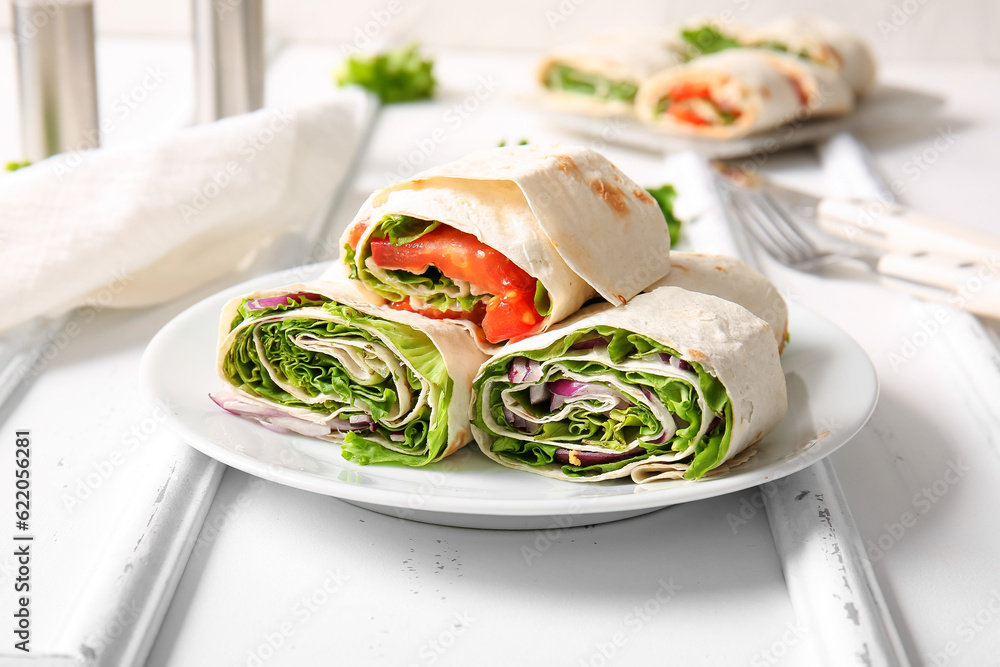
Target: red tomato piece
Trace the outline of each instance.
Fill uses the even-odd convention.
[[[430,266],[434,266],[450,279],[467,281],[482,291],[494,295],[486,305],[481,324],[488,341],[495,343],[531,333],[543,319],[534,306],[534,298],[537,281],[499,252],[478,240],[474,235],[463,232],[446,225],[440,225],[414,241],[396,246],[387,238],[370,238],[370,252],[374,263],[381,268],[403,270],[416,274],[422,273]],[[435,309],[418,309],[423,315]],[[408,304],[403,309],[413,310]]]
[[[711,95],[708,85],[689,82],[682,82],[672,87],[669,93],[669,97],[676,102],[680,102],[685,100],[698,98],[705,99],[710,99]]]
[[[667,108],[667,113],[680,121],[695,125],[703,126],[710,125],[710,122],[700,116],[688,107],[677,104],[673,104]]]

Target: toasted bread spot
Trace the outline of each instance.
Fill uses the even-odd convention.
[[[727,274],[728,272],[729,271],[725,268],[721,266],[715,266],[714,268],[719,271]]]
[[[615,298],[617,298],[623,305],[628,302],[627,301],[622,295],[618,294],[614,294]]]
[[[689,349],[687,352],[688,356],[692,359],[700,362],[706,360],[707,356],[699,350]]]
[[[760,90],[761,99],[768,100],[771,98],[771,93],[768,87],[762,87]]]
[[[591,190],[606,202],[618,216],[625,216],[628,212],[628,205],[625,193],[614,184],[598,179],[590,182]]]
[[[567,155],[559,155],[554,157],[557,162],[557,166],[562,172],[575,178],[579,178],[580,170],[573,159]]]
[[[641,189],[633,190],[633,194],[639,201],[650,204],[655,203],[655,199],[646,191]]]

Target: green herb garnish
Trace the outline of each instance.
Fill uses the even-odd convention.
[[[378,96],[383,104],[391,104],[432,98],[436,82],[432,72],[434,60],[421,57],[418,46],[413,44],[370,56],[350,56],[335,73],[336,82],[340,86],[355,84],[370,90]]]

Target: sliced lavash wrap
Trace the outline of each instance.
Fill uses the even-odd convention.
[[[770,280],[737,258],[727,255],[671,252],[671,273],[646,288],[647,292],[663,286],[673,286],[718,297],[739,304],[770,325],[781,353],[788,338],[788,306],[782,295]]]
[[[583,41],[558,47],[545,55],[537,66],[537,79],[547,94],[546,100],[555,108],[599,115],[629,113],[640,83],[657,72],[684,62],[683,47],[679,39],[666,31],[654,31],[642,28],[631,28],[607,32]]]
[[[799,16],[782,18],[771,22],[749,35],[743,40],[746,45],[782,51],[829,67],[838,73],[857,96],[864,95],[872,86],[876,77],[876,62],[870,47],[861,36],[823,18]]]
[[[640,295],[621,308],[593,305],[543,334],[510,344],[482,366],[474,384],[472,432],[482,452],[507,467],[570,481],[591,482],[628,477],[638,483],[664,479],[698,479],[749,458],[748,448],[777,425],[787,410],[786,391],[775,338],[769,325],[742,306],[715,296],[673,287],[662,287]]]
[[[798,92],[803,109],[802,116],[815,117],[839,115],[849,113],[855,107],[855,95],[853,90],[836,69],[818,63],[811,60],[776,51],[766,51],[774,67],[781,72],[793,82]]]
[[[666,70],[644,82],[636,96],[635,109],[637,116],[672,134],[720,139],[732,139],[772,129],[802,116],[805,110],[795,83],[774,64],[773,54],[765,50],[734,48],[695,59],[681,66]],[[707,91],[708,97],[689,96],[694,90]]]
[[[577,311],[587,301],[597,294],[615,305],[623,304],[669,271],[669,229],[656,200],[598,153],[586,147],[558,145],[526,145],[498,148],[471,155],[377,191],[365,203],[341,239],[341,261],[371,301],[396,301],[412,296],[435,306],[447,295],[447,307],[470,309],[469,296],[487,300],[491,295],[477,295],[476,286],[455,281],[429,286],[379,269],[370,259],[367,246],[391,220],[401,217],[438,222],[472,235],[537,280],[536,305],[541,294],[545,305],[540,323],[529,333],[537,333]],[[481,331],[477,331],[477,340],[489,351]],[[356,250],[350,247],[351,238],[358,238]]]
[[[420,466],[442,459],[466,444],[470,438],[469,413],[471,382],[484,357],[463,327],[368,303],[351,283],[338,277],[254,292],[232,299],[223,309],[220,323],[217,371],[230,389],[213,393],[211,398],[222,408],[280,432],[292,432],[340,444],[343,457],[361,464],[374,463]]]

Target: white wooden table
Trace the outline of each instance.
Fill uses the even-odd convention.
[[[626,521],[584,528],[502,532],[447,528],[392,518],[228,469],[146,662],[151,667],[202,665],[377,665],[562,664],[572,665],[695,664],[803,665],[814,662],[815,636],[795,618],[765,513],[754,509],[754,490],[672,508]],[[945,325],[924,336],[937,308],[887,291],[873,282],[809,276],[767,265],[769,273],[786,294],[836,321],[867,350],[880,374],[881,400],[867,428],[832,458],[912,664],[985,665],[1000,662],[1000,532],[993,508],[1000,502],[1000,394],[985,393],[994,361],[971,362],[954,347],[964,334]],[[106,563],[104,545],[112,533],[133,530],[130,505],[156,489],[129,489],[130,467],[180,445],[136,396],[138,357],[152,334],[195,296],[153,310],[102,313],[61,351],[2,417],[4,438],[16,428],[31,427],[52,448],[86,449],[99,464],[137,428],[141,444],[95,492],[105,528],[70,558],[53,543],[34,575],[40,586],[62,587],[68,610]],[[885,79],[941,93],[950,100],[940,117],[863,134],[888,179],[900,181],[906,203],[996,233],[1000,175],[1000,69],[942,66],[887,67]],[[505,141],[571,139],[518,103],[527,87],[530,59],[447,51],[438,56],[441,91],[436,102],[386,109],[336,219],[345,226],[368,192],[408,170],[446,161]],[[182,44],[119,43],[100,47],[129,57],[101,70],[106,97],[126,92],[147,65],[169,64],[165,87],[121,122],[120,139],[179,125],[188,106],[189,54]],[[336,50],[288,48],[271,67],[269,97],[275,103],[294,103],[327,94]],[[828,188],[810,150],[771,156],[764,170],[788,182],[819,191]],[[662,181],[662,158],[609,146],[605,153],[638,182],[651,185]],[[59,514],[66,488],[45,485],[46,473],[73,488],[74,476],[58,472],[59,458],[41,451],[35,461],[42,504]],[[14,149],[9,54],[0,53],[0,159]],[[10,573],[4,570],[0,590],[9,598]],[[37,626],[38,639],[56,634],[57,628]],[[526,560],[523,547],[538,550],[542,557]],[[126,609],[118,622],[126,626],[136,618]],[[53,406],[73,395],[68,413]],[[62,614],[38,614],[56,625]]]

